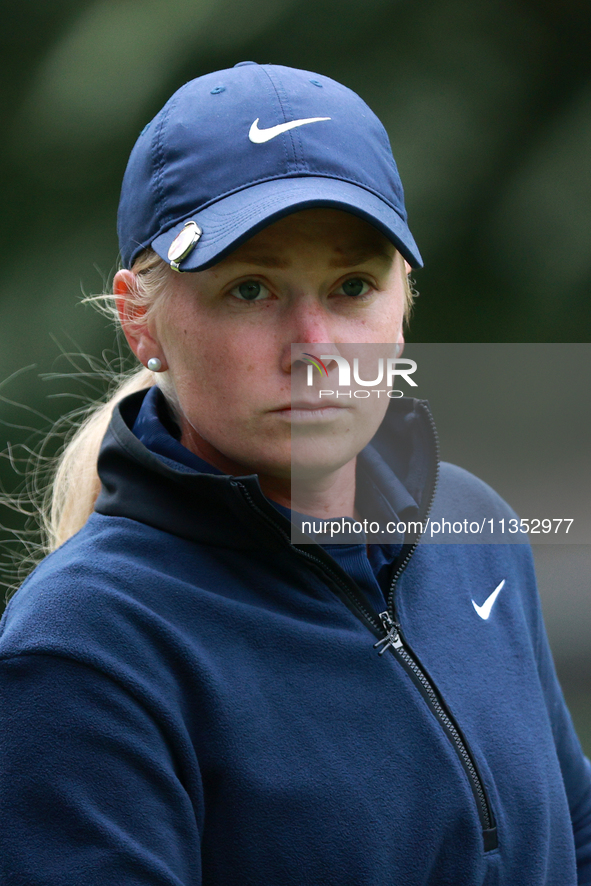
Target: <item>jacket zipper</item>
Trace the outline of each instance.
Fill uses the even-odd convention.
[[[393,620],[389,612],[385,611],[380,616],[386,635],[374,645],[374,649],[384,644],[379,653],[381,655],[388,649],[392,649],[399,657],[415,682],[434,713],[440,722],[458,755],[469,780],[476,800],[486,851],[496,848],[498,844],[495,823],[487,793],[473,757],[451,714],[418,660],[406,645],[399,624]]]
[[[408,546],[392,578],[387,603],[387,609],[379,615],[381,626],[386,632],[385,636],[374,644],[374,648],[382,646],[379,656],[389,649],[398,656],[445,731],[453,746],[467,775],[474,795],[481,824],[485,851],[489,851],[497,847],[498,843],[496,826],[487,792],[472,754],[456,723],[432,681],[404,639],[400,625],[395,618],[395,591],[398,580],[406,568],[419,543],[421,533]],[[290,537],[254,502],[245,485],[236,480],[230,482],[239,488],[251,507],[287,541],[298,554],[315,563],[337,584],[355,608],[375,630],[380,630],[380,626],[358,595],[354,582],[346,583],[319,558],[309,552],[293,546]],[[433,418],[428,408],[423,407],[431,425],[435,447],[435,469],[429,502],[424,517],[426,522],[432,507],[439,474],[439,443]]]
[[[485,787],[472,754],[456,723],[432,681],[404,639],[400,625],[396,618],[395,603],[395,592],[397,583],[401,575],[406,568],[419,543],[421,536],[420,532],[407,549],[392,578],[387,603],[387,609],[379,615],[386,635],[374,644],[374,648],[382,647],[378,655],[382,655],[389,649],[398,656],[418,687],[449,738],[466,772],[475,798],[482,829],[485,852],[498,846],[497,832],[491,806]],[[435,473],[429,501],[424,518],[426,522],[432,508],[439,475],[439,446],[437,433],[431,413],[427,408],[426,413],[430,422],[435,446]]]

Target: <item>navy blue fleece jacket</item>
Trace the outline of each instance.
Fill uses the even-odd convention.
[[[83,529],[39,566],[10,602],[3,620],[0,644],[1,738],[0,883],[4,886],[197,886],[201,884],[295,884],[435,886],[571,886],[591,883],[591,778],[558,686],[544,631],[528,545],[464,544],[404,546],[392,566],[389,614],[384,621],[361,589],[320,545],[290,543],[288,520],[265,499],[254,476],[233,478],[172,465],[147,449],[132,432],[143,392],[126,399],[116,410],[98,462],[103,487],[94,513]],[[436,477],[431,423],[423,403],[393,400],[375,445],[426,516]],[[491,489],[460,469],[442,466],[433,505],[433,516],[513,515]],[[475,609],[505,580],[488,620],[480,618]],[[373,645],[384,637],[390,624],[388,648],[382,656]]]

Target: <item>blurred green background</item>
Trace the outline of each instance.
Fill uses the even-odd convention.
[[[62,352],[89,355],[93,366],[118,356],[112,329],[94,309],[79,304],[81,293],[98,293],[106,286],[117,264],[115,220],[120,182],[130,149],[141,129],[174,90],[189,78],[248,59],[298,66],[334,77],[360,93],[386,124],[404,183],[411,226],[427,265],[415,278],[420,293],[409,337],[414,341],[587,342],[591,332],[591,17],[588,0],[512,0],[508,2],[353,0],[255,0],[247,4],[234,0],[23,0],[6,7],[0,40],[2,49],[0,170],[3,199],[0,276],[0,435],[17,461],[0,460],[0,483],[8,491],[22,483],[13,468],[52,420],[102,387],[87,379],[47,378],[76,369]],[[591,753],[591,558],[588,545],[536,551],[542,596],[557,665],[585,747]],[[23,521],[6,511],[4,538]],[[82,374],[90,367],[84,359],[72,358]]]

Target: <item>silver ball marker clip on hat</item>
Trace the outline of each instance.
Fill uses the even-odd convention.
[[[193,221],[188,221],[169,247],[168,254],[168,258],[170,262],[170,267],[175,271],[180,272],[179,263],[190,254],[202,235],[202,229]]]

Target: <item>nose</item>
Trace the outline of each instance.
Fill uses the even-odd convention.
[[[334,334],[333,326],[330,315],[318,300],[303,296],[293,300],[292,304],[284,317],[282,364],[284,371],[291,372],[294,364],[298,362],[304,350],[310,356],[318,357],[322,354],[327,353],[326,346],[334,349],[332,338]],[[292,347],[298,344],[307,346],[303,348]]]

